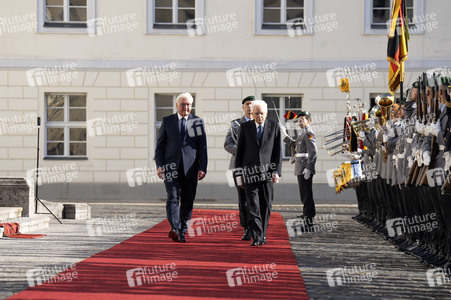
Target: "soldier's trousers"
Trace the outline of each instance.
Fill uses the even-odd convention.
[[[304,175],[299,175],[301,176],[297,176],[300,195],[301,201],[303,205],[303,212],[304,218],[308,219],[312,219],[315,217],[316,213],[315,206],[313,198],[312,183],[313,176],[312,174],[308,180],[304,179]]]

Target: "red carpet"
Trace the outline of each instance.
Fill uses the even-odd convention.
[[[9,299],[193,299],[197,298],[214,299],[308,299],[307,293],[288,239],[288,235],[283,219],[279,213],[272,214],[268,231],[268,244],[262,247],[251,247],[249,241],[241,241],[242,232],[237,211],[213,210],[197,210],[193,211],[191,235],[186,234],[187,244],[175,243],[168,238],[169,226],[167,220],[142,233],[135,236],[105,251],[99,253],[76,264],[73,269],[69,269],[59,274],[53,282],[31,287],[15,295]],[[38,279],[39,275],[34,274],[31,280]],[[202,218],[205,225],[201,225],[200,220],[195,218]]]
[[[18,223],[2,223],[1,222],[0,227],[4,228],[4,236],[8,237],[9,238],[18,238],[29,239],[40,238],[46,236],[45,234],[24,234],[20,233],[20,224]]]

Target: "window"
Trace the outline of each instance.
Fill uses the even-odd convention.
[[[262,28],[286,29],[286,21],[293,19],[304,19],[304,0],[263,0],[263,17]]]
[[[365,34],[388,34],[388,24],[391,17],[392,0],[365,0],[365,11],[364,20],[365,24],[364,31]],[[406,0],[407,12],[409,20],[409,28],[411,34],[424,33],[423,29],[416,27],[420,24],[415,24],[418,20],[422,20],[424,15],[424,0]]]
[[[297,120],[285,120],[284,116],[287,112],[291,110],[297,115],[300,113],[302,106],[302,95],[262,95],[262,99],[268,104],[268,114],[267,118],[274,121],[279,122],[278,115],[280,120],[284,125],[287,129],[288,134],[293,138],[297,139],[297,131],[298,127]],[[291,157],[291,151],[290,147],[286,147],[284,142],[282,142],[282,148],[283,158],[287,159]]]
[[[203,17],[203,12],[204,0],[147,0],[148,12],[148,33],[156,33],[169,34],[167,33],[183,34],[187,34],[187,22],[194,19]]]
[[[155,138],[154,143],[156,146],[156,142],[163,118],[164,117],[173,114],[177,112],[176,105],[176,99],[179,94],[155,94]],[[195,94],[190,93],[193,97],[193,102],[191,110],[191,114],[195,114],[195,108],[196,98]]]
[[[46,14],[44,26],[75,26],[86,27],[87,17],[87,0],[46,0]]]
[[[306,31],[311,24],[313,19],[313,0],[256,0],[256,34],[289,34],[287,30],[297,30],[299,29],[305,31],[301,34],[313,34],[312,30]]]
[[[45,141],[46,141],[45,150],[46,157],[86,157],[87,153],[86,124],[86,94],[46,94],[46,106]]]
[[[373,0],[372,11],[372,15],[371,28],[379,28],[386,29],[389,21],[391,17],[391,0]],[[409,18],[409,24],[412,23],[413,11],[413,0],[406,0],[407,11],[407,15]]]
[[[38,0],[38,32],[49,33],[87,33],[87,22],[95,18],[95,0]]]

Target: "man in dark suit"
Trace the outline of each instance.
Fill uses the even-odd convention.
[[[235,164],[236,172],[240,172],[242,175],[237,177],[237,184],[245,189],[249,210],[249,224],[251,235],[253,239],[251,246],[261,246],[266,244],[266,233],[269,221],[274,193],[273,184],[278,182],[281,171],[281,137],[279,123],[266,119],[268,111],[266,102],[259,100],[253,101],[251,110],[254,121],[246,122],[241,125],[238,140],[238,145]]]
[[[185,235],[188,229],[191,217],[194,199],[196,194],[197,182],[205,177],[207,169],[207,150],[206,135],[203,120],[195,115],[190,114],[193,101],[193,97],[188,93],[183,93],[178,96],[176,101],[177,113],[164,117],[159,132],[155,154],[158,176],[164,180],[167,196],[166,210],[168,220],[171,226],[169,237],[176,242],[186,242]]]
[[[224,148],[228,153],[232,154],[230,162],[229,169],[233,172],[235,165],[235,161],[237,149],[238,136],[240,127],[241,124],[250,120],[252,120],[251,109],[252,102],[255,100],[255,96],[248,96],[242,100],[242,106],[244,114],[240,119],[236,119],[231,122],[230,128],[226,136],[224,144]],[[248,209],[247,205],[246,196],[243,188],[239,187],[236,183],[236,177],[232,174],[234,181],[238,194],[238,201],[240,224],[243,227],[244,233],[241,240],[250,240],[251,238],[248,221]]]

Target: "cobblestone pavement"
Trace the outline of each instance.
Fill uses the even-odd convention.
[[[296,216],[300,214],[301,207],[297,205],[289,205],[285,206],[275,205],[272,211],[281,212],[289,226],[289,232],[292,236],[290,241],[309,294],[311,299],[451,299],[451,282],[435,287],[429,287],[426,275],[428,268],[412,257],[395,250],[394,246],[366,227],[350,218],[358,212],[354,205],[326,205],[317,207],[317,232],[307,233],[300,233],[291,229],[296,227]],[[26,271],[35,268],[48,268],[76,263],[94,254],[107,249],[124,240],[149,228],[163,220],[165,213],[164,205],[158,204],[147,205],[143,204],[92,204],[92,218],[125,218],[132,213],[136,215],[131,227],[119,233],[99,232],[88,222],[77,220],[63,220],[63,226],[53,222],[49,228],[40,232],[48,235],[45,239],[29,240],[1,239],[0,244],[1,258],[0,271],[0,298],[5,298],[28,287]],[[340,282],[337,276],[331,276],[328,282],[327,269],[342,268],[352,273],[356,268],[362,271],[359,275],[349,274]],[[236,209],[236,206],[228,204],[212,206],[204,202],[195,208],[228,209]]]
[[[396,250],[392,244],[360,223],[354,221],[351,217],[357,214],[357,208],[321,207],[317,209],[318,224],[322,224],[317,232],[296,234],[290,241],[309,295],[311,299],[451,299],[451,281],[440,286],[430,287],[428,283],[426,272],[429,268],[421,263],[415,258]],[[338,286],[337,277],[332,277],[329,285],[327,270],[335,268],[346,268],[349,272],[342,284]],[[283,213],[286,222],[297,215],[293,212]],[[327,223],[333,224],[331,213],[335,214],[336,226],[329,226],[332,230],[327,231]],[[360,275],[356,277],[354,270],[361,271]]]

